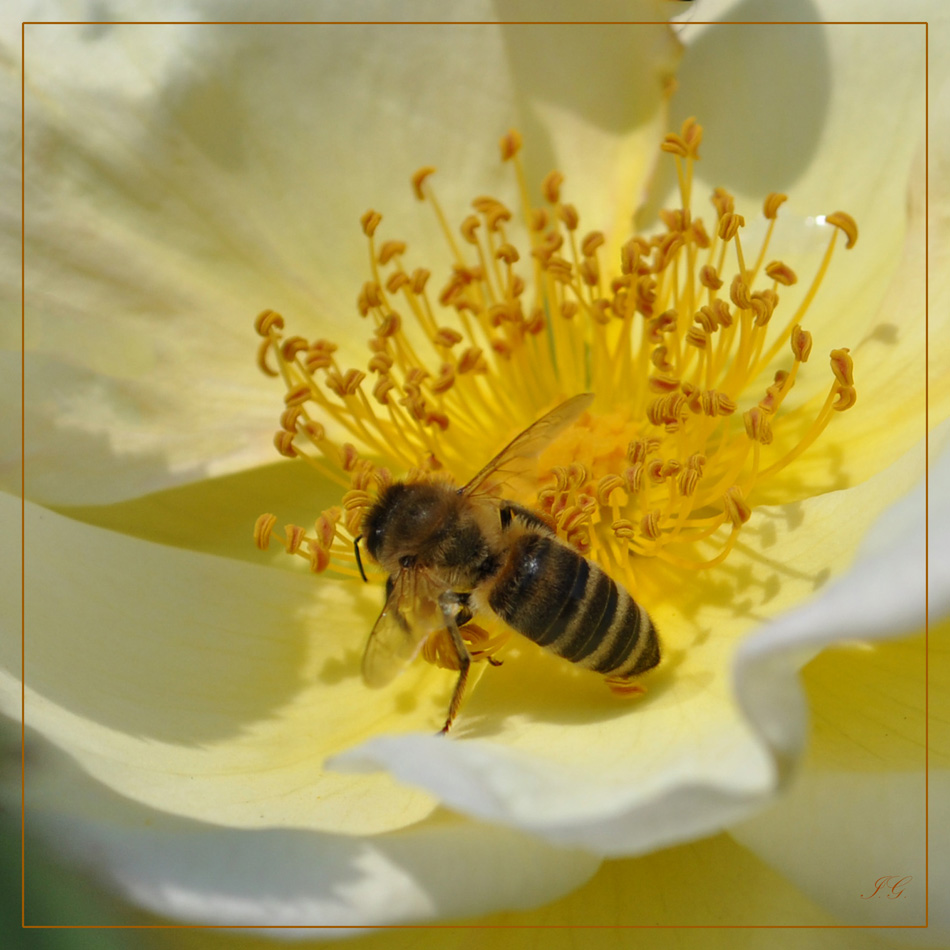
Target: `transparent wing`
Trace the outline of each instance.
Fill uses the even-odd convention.
[[[582,393],[562,403],[536,421],[513,440],[463,487],[462,494],[471,495],[487,489],[490,483],[502,483],[516,476],[522,476],[526,470],[525,461],[535,458],[555,438],[575,421],[590,405],[594,398],[593,393]]]
[[[392,590],[371,632],[362,660],[362,677],[367,686],[378,687],[386,685],[413,659],[428,636],[445,625],[441,608],[438,601],[442,588],[432,582],[425,573],[417,569],[404,569],[395,576]]]

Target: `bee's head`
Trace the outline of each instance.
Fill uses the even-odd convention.
[[[443,530],[457,496],[454,489],[444,484],[422,482],[416,483],[395,482],[384,489],[376,502],[367,513],[363,523],[363,532],[366,548],[372,558],[391,574],[401,567],[411,567],[423,555],[437,533]]]

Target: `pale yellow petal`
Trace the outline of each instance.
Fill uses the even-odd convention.
[[[241,827],[277,826],[368,833],[409,825],[433,811],[434,799],[380,777],[355,780],[323,771],[323,758],[379,731],[411,725],[424,730],[439,713],[443,699],[429,699],[433,670],[416,666],[386,695],[368,693],[359,677],[359,653],[378,606],[378,595],[361,584],[320,584],[307,572],[297,574],[164,547],[97,529],[27,506],[26,665],[26,723],[63,748],[92,775],[124,796],[174,814]],[[3,706],[11,717],[19,711],[19,648],[11,635],[3,639]],[[4,606],[7,631],[16,630],[16,599]],[[17,501],[3,495],[3,513],[13,522]],[[15,577],[16,553],[8,548],[4,570]]]
[[[254,520],[263,512],[279,508],[282,522],[309,526],[321,511],[339,503],[340,487],[316,474],[306,465],[285,460],[216,478],[209,478],[108,505],[65,507],[57,510],[73,519],[158,543],[250,562],[257,565],[268,563],[285,569],[291,565],[283,548],[276,544],[265,554],[254,545],[252,535]]]
[[[643,199],[648,183],[662,155],[657,146],[668,129],[668,102],[681,49],[665,21],[679,11],[677,5],[655,0],[637,3],[634,23],[622,23],[631,18],[631,6],[624,0],[610,0],[581,8],[570,0],[543,4],[510,1],[496,5],[505,26],[501,32],[508,50],[519,113],[519,129],[525,140],[524,160],[529,179],[534,185],[555,168],[567,177],[563,198],[583,209],[585,229],[605,230],[608,239],[606,259],[616,259],[620,242],[627,238],[632,214]],[[559,22],[548,26],[530,26],[518,21],[533,20],[540,14],[552,21],[584,20],[568,29]]]
[[[923,633],[907,639],[871,644],[858,643],[823,652],[804,668],[803,675],[812,721],[806,766],[819,771],[848,770],[877,773],[923,769],[927,750],[932,769],[950,768],[950,624],[945,620],[932,626],[926,639]]]
[[[558,849],[521,833],[464,820],[444,813],[392,833],[369,836],[334,834],[301,827],[234,828],[218,822],[189,819],[128,799],[91,778],[71,758],[29,733],[30,758],[27,821],[31,834],[42,834],[68,868],[81,873],[91,873],[137,905],[176,921],[227,926],[338,927],[351,929],[321,932],[326,937],[350,936],[366,927],[419,923],[509,909],[529,909],[555,899],[583,884],[596,871],[600,858],[581,851]],[[71,923],[69,914],[60,912],[48,924]],[[276,936],[304,936],[307,932],[269,931]]]
[[[401,26],[398,40],[384,24],[323,25],[291,30],[264,26],[113,25],[91,35],[68,23],[31,27],[27,108],[27,209],[28,493],[35,499],[71,504],[99,503],[202,477],[235,471],[272,457],[273,389],[255,367],[251,319],[266,306],[291,314],[301,331],[342,339],[341,359],[352,358],[356,295],[370,271],[358,218],[372,205],[401,222],[396,236],[427,247],[426,266],[449,266],[441,241],[427,238],[408,181],[416,167],[430,163],[452,172],[440,178],[441,195],[452,212],[465,210],[473,187],[494,191],[505,175],[496,162],[498,135],[529,117],[542,138],[554,132],[535,107],[541,93],[573,111],[583,106],[582,84],[563,82],[563,60],[550,45],[564,30],[546,25],[520,27],[521,42],[503,40],[497,24],[445,23]],[[603,82],[618,91],[612,102],[637,104],[622,117],[642,127],[640,112],[658,116],[659,82],[676,50],[669,32],[660,24],[648,34],[631,29],[629,44],[600,29],[606,44],[597,62]],[[624,157],[626,187],[643,166],[643,138],[658,131],[656,118],[619,152],[593,146],[599,168],[620,168],[611,158]],[[474,1],[442,14],[450,19],[491,19],[491,6]],[[11,489],[19,469],[14,444],[0,453],[0,472]],[[343,16],[344,4],[321,11],[330,19]],[[351,73],[350,64],[366,60],[375,68]],[[472,129],[486,130],[478,148],[472,148]]]
[[[30,27],[26,114],[26,345],[28,360],[27,490],[33,498],[69,503],[92,503],[135,495],[168,484],[239,469],[274,456],[268,433],[275,427],[274,389],[254,365],[253,317],[266,306],[294,314],[318,336],[358,319],[355,302],[368,265],[359,219],[369,205],[386,203],[386,213],[406,212],[415,204],[407,178],[425,160],[445,164],[470,183],[496,154],[493,131],[481,151],[470,148],[471,125],[504,130],[514,119],[504,54],[496,26],[406,26],[398,43],[382,25],[308,27],[113,25],[91,33],[78,24]],[[3,482],[12,490],[19,468],[15,444],[4,448]],[[12,253],[20,226],[11,218],[4,235]],[[375,68],[351,72],[351,64],[368,58]],[[10,70],[5,81],[12,89],[20,70]],[[12,36],[6,50],[15,61]]]
[[[843,922],[906,925],[923,921],[925,893],[931,894],[929,925],[926,931],[895,931],[885,936],[897,945],[945,946],[950,929],[945,903],[933,897],[945,892],[950,875],[947,804],[950,790],[947,767],[950,762],[950,661],[950,624],[946,620],[907,640],[853,646],[827,651],[808,664],[803,671],[812,717],[808,750],[801,779],[771,808],[733,830],[736,837]]]
[[[643,945],[660,950],[699,948],[706,950],[799,950],[871,950],[882,945],[870,933],[836,929],[837,921],[802,892],[725,834],[638,858],[605,862],[598,873],[585,885],[568,896],[535,911],[447,921],[437,929],[390,930],[349,940],[345,945],[356,950],[401,950],[412,947],[422,950],[464,950],[485,946],[487,941],[501,950],[542,947],[557,950],[620,948]],[[184,950],[217,950],[232,946],[237,950],[262,950],[276,932],[226,937],[205,930],[181,933]],[[312,939],[306,946],[318,946]]]

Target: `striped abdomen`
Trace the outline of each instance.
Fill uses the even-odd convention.
[[[489,598],[490,608],[516,631],[571,662],[606,675],[622,677],[637,674],[656,666],[660,658],[656,632],[648,615],[629,595],[596,565],[555,539],[540,533],[525,533],[514,542],[504,565],[495,578]]]

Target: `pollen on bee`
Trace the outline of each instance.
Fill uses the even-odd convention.
[[[812,277],[800,275],[794,260],[769,259],[787,195],[767,194],[759,211],[737,208],[737,198],[718,187],[703,206],[694,199],[694,173],[704,129],[692,118],[659,146],[675,165],[679,204],[662,212],[657,233],[618,236],[583,228],[583,211],[568,199],[571,182],[557,169],[540,182],[541,205],[532,200],[521,158],[522,137],[512,130],[500,140],[501,159],[513,172],[512,202],[481,194],[452,217],[438,201],[436,169],[427,165],[409,177],[413,194],[430,212],[450,265],[441,276],[423,259],[371,209],[359,221],[367,248],[365,278],[354,289],[354,338],[343,345],[284,334],[284,317],[269,309],[257,316],[259,368],[281,379],[286,391],[274,444],[281,455],[307,464],[340,487],[340,503],[318,515],[312,530],[286,528],[285,550],[307,560],[312,570],[359,577],[354,546],[367,511],[394,476],[415,481],[450,478],[460,484],[517,432],[574,393],[594,392],[593,409],[540,455],[532,483],[516,501],[536,510],[566,542],[602,565],[635,592],[638,562],[655,557],[678,570],[714,568],[726,558],[772,482],[813,445],[835,416],[857,402],[853,360],[848,348],[833,349],[822,369],[804,320],[829,267],[839,232],[850,249],[859,235],[850,215],[837,210],[820,218],[830,231],[822,260]],[[268,514],[255,525],[255,543],[266,548],[276,521]],[[449,653],[435,636],[423,655],[441,666]],[[492,656],[471,624],[462,629],[472,651]],[[782,297],[794,292],[802,302],[787,313]],[[828,389],[813,396],[824,373]],[[756,248],[748,235],[764,234]]]
[[[498,665],[500,661],[496,660],[495,655],[508,643],[509,635],[504,631],[493,634],[484,627],[473,623],[468,623],[458,629],[465,643],[471,657],[475,661],[486,660],[493,665]],[[421,653],[425,661],[440,668],[455,671],[459,671],[459,660],[447,631],[441,630],[430,635],[423,644]]]

